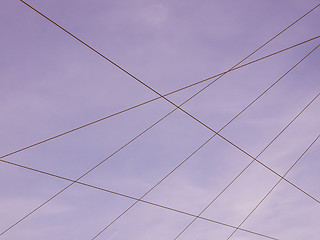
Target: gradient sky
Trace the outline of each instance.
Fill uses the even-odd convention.
[[[315,0],[161,0],[67,0],[29,0],[27,2],[158,91],[163,94],[227,70],[320,2]],[[0,156],[158,96],[72,38],[18,0],[2,0],[0,10],[1,41]],[[138,198],[209,138],[213,133],[180,111],[176,111],[160,123],[84,178],[81,181]],[[5,158],[10,161],[73,179],[78,177],[173,109],[172,105],[161,99],[65,136]],[[75,185],[0,237],[9,240],[22,239],[26,240],[43,239],[52,240],[91,239],[135,201],[79,185]],[[224,130],[220,133],[255,157],[320,91],[319,72],[319,48]],[[252,160],[220,137],[216,137],[147,196],[146,200],[194,214],[198,213]],[[316,40],[228,74],[182,107],[187,111],[217,131],[316,46],[320,40]],[[282,181],[242,227],[254,231],[281,239],[295,240],[320,238],[320,205],[287,183]],[[0,162],[0,233],[66,186],[67,182]],[[134,207],[96,239],[110,240],[161,240],[173,239],[193,218],[184,215],[141,203]],[[202,216],[237,226],[280,178],[275,175],[255,162]],[[320,106],[318,99],[258,158],[280,174],[284,174],[319,134]],[[317,141],[286,178],[314,197],[320,200],[320,145]],[[250,58],[249,61],[319,35],[320,7]],[[233,229],[198,219],[180,238],[186,240],[226,239]],[[168,97],[174,103],[180,104],[206,84],[198,85]],[[232,239],[236,240],[267,239],[238,230]]]

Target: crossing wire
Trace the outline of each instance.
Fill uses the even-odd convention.
[[[43,140],[32,144],[1,156],[0,157],[1,158],[5,158],[7,157],[26,150],[47,142],[74,132],[86,127],[116,116],[126,112],[142,106],[157,100],[161,99],[161,97],[157,97],[147,101],[117,112],[99,119],[95,120],[72,129]],[[275,55],[294,48],[317,39],[320,38],[320,36],[317,36],[286,48],[265,56],[241,65],[224,72],[215,75],[205,79],[198,81],[194,83],[181,88],[175,90],[168,93],[164,94],[164,96],[168,96],[170,95],[181,91],[197,85],[230,72],[241,68],[260,61]]]
[[[229,125],[241,115],[257,101],[278,83],[303,61],[300,60],[292,67],[278,79],[273,83],[257,97],[252,101],[242,110],[237,114],[218,131],[218,133],[225,129]],[[162,178],[146,192],[139,198],[142,199],[146,196],[152,191],[167,178],[176,171],[183,165],[193,156],[199,151],[217,135],[215,133],[199,147],[194,151],[185,159],[181,162],[172,170],[168,173]],[[293,120],[282,130],[280,134],[278,134],[256,158],[260,156],[291,124],[303,112],[318,98],[319,94],[313,98]],[[132,208],[139,202],[137,200],[114,219],[96,235],[91,239],[93,240],[95,239],[111,226],[113,224],[117,221]],[[196,219],[196,217],[183,231],[179,233],[175,239],[177,239],[185,230],[191,226]],[[237,179],[234,179],[218,196],[222,195],[222,193]],[[201,215],[218,197],[217,197],[199,214]],[[241,173],[238,177],[255,161],[253,160]]]
[[[238,226],[231,234],[227,239],[228,240],[232,237],[235,233],[244,223],[253,213],[262,203],[271,193],[278,185],[283,179],[292,169],[301,159],[312,146],[319,138],[320,136],[319,134],[315,139],[308,147],[300,156],[296,161],[286,172],[278,181],[269,191],[263,198],[254,208],[246,217]]]
[[[134,138],[125,145],[109,156],[101,162],[92,168],[73,182],[43,203],[40,205],[35,209],[26,215],[14,224],[12,225],[0,234],[1,235],[5,233],[21,222],[32,214],[39,209],[45,205],[59,195],[64,191],[73,185],[73,184],[92,171],[104,162],[128,145],[155,125],[160,121],[164,119],[167,115],[148,128],[143,132]],[[307,54],[302,60],[301,60],[294,66],[284,75],[275,82],[266,90],[251,103],[241,112],[237,115],[239,115],[249,107],[255,102],[270,89],[286,75],[292,70],[308,56]],[[169,114],[173,112],[171,110],[171,112]],[[172,110],[175,111],[176,109]],[[175,168],[174,171],[176,170]]]
[[[186,111],[176,104],[165,97],[129,72],[114,62],[92,47],[83,41],[49,18],[28,4],[22,0],[19,0],[23,3],[55,25],[68,34],[87,47],[112,64],[144,86],[158,95],[165,100],[171,104],[176,107],[173,111],[177,109],[181,110],[184,113],[206,128],[211,131],[224,140],[243,153],[257,162],[276,175],[280,177],[282,176],[276,172],[272,169],[260,161],[256,159],[251,155],[247,152],[217,132],[206,124],[201,121]],[[249,55],[234,66],[231,69],[235,67],[240,64],[255,53],[292,26],[296,23],[302,19],[318,7],[320,6],[319,4],[305,14],[269,40]],[[317,202],[320,203],[320,201],[315,198],[289,181],[285,179],[284,180]],[[209,87],[212,82],[198,92],[199,93]],[[310,55],[316,48],[309,53]],[[220,76],[221,77],[224,75]]]
[[[229,188],[254,162],[254,160],[252,160],[234,179],[221,191],[220,191],[218,195],[214,197],[214,199],[208,204],[205,207],[185,228],[181,231],[179,233],[174,239],[175,240],[179,238],[187,229],[191,227],[191,226],[212,204]],[[258,154],[256,158],[258,158],[266,149],[270,147],[277,138],[294,122],[315,100],[319,97],[320,93],[318,93],[299,113],[282,129],[262,151]]]
[[[67,181],[73,183],[105,192],[115,195],[133,200],[136,200],[142,203],[157,207],[178,213],[188,216],[195,217],[196,215],[177,209],[166,206],[149,201],[139,199],[135,197],[131,196],[104,188],[89,184],[68,178],[64,177],[51,173],[37,169],[33,168],[20,164],[11,162],[1,159],[0,158],[0,162],[1,162],[31,171],[49,176]],[[218,221],[203,217],[199,218],[203,220],[225,226],[231,228],[236,229],[236,226],[235,226]],[[263,237],[275,240],[279,240],[276,238],[272,237],[262,234],[249,230],[243,228],[239,228],[238,230],[257,235]],[[7,229],[1,233],[0,232],[0,236],[2,235],[10,229]],[[13,227],[15,226],[11,226],[11,228]]]
[[[131,74],[110,60],[94,49],[85,43],[57,24],[32,7],[23,1],[19,0],[40,14],[69,34],[98,54],[103,57],[110,62],[134,78],[139,82],[147,87],[151,90],[152,90],[177,108],[174,110],[179,109],[207,128],[213,132],[216,133],[215,131],[208,126],[203,123],[172,102],[164,97],[160,94],[144,83],[141,80],[137,79]],[[232,145],[262,165],[274,173],[274,174],[279,175],[279,174],[274,171],[270,168],[258,160],[254,159],[254,157],[236,145],[231,142],[220,134],[216,134]],[[259,50],[273,39],[279,35],[301,19],[312,11],[317,7],[320,5],[320,4],[317,6],[302,17],[296,21],[284,30],[278,34],[258,49],[255,52]],[[113,154],[110,157],[125,147],[137,138],[154,126],[153,124],[152,126],[147,129],[129,142],[119,149]],[[310,197],[316,201],[319,202],[319,201],[307,193],[290,182],[291,181],[285,180],[289,183]],[[97,167],[109,158],[108,156],[108,158],[101,162],[96,166],[90,170],[88,171],[91,171]],[[253,54],[254,53],[250,54],[247,58]],[[67,188],[72,185],[72,184],[67,187]],[[168,114],[164,117],[168,116]],[[163,118],[159,120],[161,121]],[[155,123],[157,124],[159,121]]]

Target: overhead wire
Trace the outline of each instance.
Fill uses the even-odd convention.
[[[260,161],[256,159],[251,155],[243,149],[238,146],[229,140],[225,137],[218,133],[212,128],[185,110],[181,108],[181,105],[177,105],[173,102],[148,85],[126,70],[114,62],[92,47],[83,41],[61,26],[22,0],[19,0],[33,10],[45,18],[52,23],[84,45],[112,64],[144,86],[155,93],[175,107],[174,111],[177,109],[181,110],[184,113],[209,130],[216,134],[218,136],[246,155],[254,160],[276,175],[280,177],[282,176],[276,172],[272,169]],[[283,30],[277,34],[261,46],[254,51],[231,68],[231,69],[237,66],[262,48],[291,27],[310,13],[320,6],[320,4],[318,4],[301,17],[295,21]],[[320,201],[315,198],[289,181],[284,179],[288,183],[319,203]],[[196,93],[197,94],[203,91],[213,83],[213,81]],[[312,50],[309,54],[316,50],[317,46],[316,48]],[[214,81],[214,82],[220,78],[225,75],[223,75]],[[192,99],[195,95],[191,97]]]
[[[240,228],[245,222],[253,213],[262,203],[272,192],[278,185],[283,179],[292,169],[301,159],[314,144],[319,138],[320,136],[319,134],[314,140],[300,156],[294,163],[286,172],[278,181],[269,191],[262,199],[254,208],[245,218],[238,226],[229,236],[227,239],[228,240],[233,236],[238,229],[238,227]]]
[[[216,133],[215,131],[208,126],[203,123],[199,120],[194,117],[190,114],[185,111],[178,106],[173,103],[154,90],[159,96],[165,99],[177,107],[175,109],[161,119],[141,133],[131,140],[126,144],[119,149],[87,172],[78,179],[75,181],[77,181],[100,165],[112,156],[124,148],[133,141],[139,137],[163,119],[177,109],[179,109],[183,111],[188,115],[193,118],[207,128],[213,132]],[[93,49],[88,45],[73,35],[63,28],[58,25],[50,19],[45,16],[41,13],[23,1],[19,0],[49,20],[72,36],[88,47],[93,50],[101,56],[115,65],[119,66],[115,64],[112,61],[105,57],[100,53]],[[224,137],[219,134],[216,134],[232,145],[244,153],[248,156],[254,159],[250,154],[245,151]],[[298,187],[286,180],[289,183],[310,197],[315,200],[319,202],[319,201]],[[274,174],[279,175],[279,174],[274,171],[270,168],[258,160],[254,160],[256,161],[274,173]],[[45,203],[40,205],[38,209],[52,199],[61,193],[60,191],[59,193],[53,196],[54,197],[49,200]],[[294,22],[294,23],[289,26],[291,26],[301,19],[309,13],[312,11],[310,10],[309,12],[299,19]],[[273,39],[289,28],[288,26],[287,28],[273,38]],[[74,183],[72,183],[63,190],[62,191],[62,192],[72,185]],[[23,218],[20,222],[28,216],[31,214],[29,214]],[[269,40],[268,42],[263,45],[264,46],[272,40]],[[210,85],[210,84],[203,88],[201,91]],[[255,52],[260,49],[263,47],[258,48]],[[153,89],[151,88],[146,85],[148,88]],[[247,57],[247,58],[252,55],[252,54]],[[143,82],[141,82],[141,83],[145,85]],[[122,70],[126,72],[124,69]]]
[[[64,28],[28,4],[25,1],[21,0],[20,1],[33,10],[39,14],[58,27],[72,37],[93,51],[100,56],[119,69],[128,75],[147,88],[158,95],[176,108],[180,110],[187,115],[206,128],[216,134],[221,138],[245,154],[254,160],[254,157],[238,146],[217,132],[212,128],[185,110],[180,107],[182,106],[177,105],[173,102],[148,85],[113,61],[105,56],[101,53],[74,35],[69,31]],[[320,3],[306,13],[283,30],[277,34],[261,46],[254,51],[231,68],[231,69],[242,63],[244,61],[262,48],[273,40],[310,13],[320,6]],[[265,165],[261,161],[255,160],[263,166],[268,169],[275,174],[278,175],[275,171]],[[211,85],[213,82],[202,88],[197,94],[201,92]],[[218,78],[220,78],[225,75],[223,75]]]
[[[179,108],[176,104],[171,101],[154,89],[148,85],[128,71],[126,70],[118,64],[113,61],[85,42],[73,34],[39,11],[24,1],[20,0],[20,1],[40,15],[65,32],[66,33],[94,52],[122,71],[153,92],[174,106],[174,107]],[[248,58],[254,54],[270,42],[277,37],[287,30],[306,16],[320,6],[320,4],[318,4],[306,13],[291,24],[283,30],[277,34],[265,43],[242,60],[234,66],[231,69],[235,67],[240,64]],[[181,109],[180,110],[182,111],[191,117],[185,110]],[[196,119],[195,119],[197,121],[201,121]]]
[[[30,167],[20,164],[11,162],[1,159],[0,158],[0,162],[8,164],[17,167],[21,168],[38,173],[39,173],[56,178],[81,185],[87,187],[105,192],[115,195],[133,200],[137,200],[142,203],[157,207],[171,211],[185,215],[194,217],[197,216],[191,213],[159,204],[150,201],[142,200],[139,199],[135,197],[122,193],[114,191],[104,188],[93,185],[68,178],[67,177],[63,177],[56,174],[51,173],[34,168]],[[225,226],[231,228],[236,228],[236,226],[235,226],[218,221],[203,217],[199,218],[203,220]],[[257,235],[271,239],[278,240],[277,238],[272,237],[259,233],[249,230],[241,228],[238,229],[238,230]],[[0,237],[1,236],[13,227],[17,224],[11,226],[11,228],[7,229],[0,233]]]
[[[25,216],[17,222],[11,226],[3,232],[0,235],[4,234],[6,232],[11,229],[26,218],[32,214],[50,201],[56,197],[68,188],[73,184],[79,181],[84,175],[83,175],[73,182],[69,185],[60,191],[45,202],[39,206],[31,212]],[[112,154],[102,162],[101,162],[93,168],[88,171],[85,175],[100,165],[105,161],[111,157],[129,144],[133,141],[140,136],[150,128],[150,127],[147,129],[142,133],[134,138],[121,148]],[[5,160],[0,160],[0,161],[8,163],[10,163],[11,162],[3,161]],[[271,86],[273,86],[280,80],[278,80]],[[158,123],[156,122],[155,124],[151,126],[151,127]],[[166,117],[165,115],[162,119],[165,118]],[[284,77],[283,75],[280,79]],[[258,97],[260,98],[262,95]],[[255,102],[257,99],[253,101]],[[300,63],[302,61],[301,59]],[[290,72],[292,70],[291,68]],[[289,72],[288,70],[287,74]],[[251,102],[250,106],[252,104]],[[158,121],[161,121],[161,118],[160,120]],[[269,89],[271,88],[270,86]],[[12,164],[15,165],[17,164]],[[136,200],[138,200],[137,198]]]
[[[4,158],[26,150],[55,139],[74,132],[86,127],[116,116],[126,112],[142,106],[157,100],[161,99],[161,97],[157,97],[141,103],[130,107],[125,109],[109,115],[90,122],[82,125],[78,127],[72,129],[58,134],[27,146],[6,154],[0,156],[0,158]],[[291,46],[275,52],[267,55],[234,68],[215,75],[188,85],[165,94],[163,96],[168,96],[172,94],[176,93],[189,88],[205,82],[214,78],[249,65],[260,61],[275,55],[294,48],[302,45],[309,42],[320,38],[320,35],[315,37],[311,38],[302,42],[295,44]]]
[[[294,69],[303,61],[300,60],[280,77],[274,82],[265,90],[260,94],[243,109],[224,125],[218,132],[219,133],[246,111],[249,108],[278,83]],[[176,171],[182,166],[193,156],[199,151],[214,138],[217,134],[214,134],[202,144],[186,158],[168,173],[163,177],[147,191],[139,198],[142,199],[155,189],[159,185],[172,174]],[[105,227],[97,234],[91,239],[93,240],[95,239],[125,214],[139,202],[136,201],[115,218]],[[260,156],[271,144],[275,140],[279,137],[282,132],[303,112],[317,99],[320,93],[315,97],[314,97],[300,113],[296,116],[292,122],[290,122],[288,126],[279,134],[276,137],[256,158]],[[200,214],[201,215],[218,197],[205,208]],[[192,223],[188,225],[184,231],[197,219],[193,219]],[[233,183],[231,183],[218,196],[219,196]],[[255,161],[253,160],[245,169],[246,169]],[[239,176],[244,172],[243,170]],[[182,234],[182,233],[178,235],[180,236]],[[177,239],[178,237],[174,238]]]
[[[22,168],[29,170],[47,175],[64,180],[77,183],[78,184],[92,188],[100,190],[124,197],[141,202],[155,206],[178,212],[184,214],[198,218],[204,220],[224,225],[229,227],[233,227],[230,225],[215,221],[210,219],[204,218],[199,215],[195,215],[175,209],[169,208],[165,206],[164,206],[140,199],[136,198],[123,194],[109,190],[92,185],[77,181],[67,178],[59,176],[55,174],[50,173],[36,169],[32,168],[19,164],[14,163],[0,159],[1,162],[16,166]],[[276,138],[273,139],[263,151],[269,146],[270,146],[273,141],[282,133],[286,130],[285,129],[289,127],[294,120],[298,118],[298,116],[310,106],[319,95],[320,93],[313,99],[284,129],[278,134]],[[237,226],[236,229],[247,232],[255,234],[273,239],[276,239],[271,237],[270,237],[254,232],[246,230],[247,229],[239,228],[242,226]],[[284,176],[280,179],[283,180]],[[0,235],[4,233],[3,231]],[[317,140],[320,137],[318,136]],[[252,162],[250,164],[254,162],[252,160]],[[248,165],[246,168],[249,167]]]
[[[319,93],[299,112],[277,135],[276,135],[269,143],[256,157],[257,158],[261,156],[274,142],[283,133],[303,112],[309,108],[312,103],[319,97],[320,93]],[[213,200],[206,205],[200,212],[197,216],[201,216],[220,196],[243,174],[254,162],[254,160],[252,160],[246,167],[241,170],[237,176],[232,179],[227,186],[222,189],[213,199]],[[179,238],[187,229],[191,227],[191,225],[199,218],[195,217],[189,224],[180,231],[174,239],[175,240]]]

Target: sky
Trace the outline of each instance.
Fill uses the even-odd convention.
[[[162,95],[227,70],[320,3],[315,0],[232,0],[157,0],[89,0],[30,0],[25,1],[154,89]],[[18,0],[2,0],[0,9],[1,53],[0,64],[1,83],[0,157],[22,148],[157,97],[153,92],[80,43]],[[319,73],[320,49],[316,50],[283,78],[284,74],[319,44],[317,39],[269,58],[228,73],[183,106],[183,109],[215,131],[220,129],[277,80],[282,79],[222,131],[223,138],[217,136],[142,199],[147,201],[197,215],[252,161],[250,157],[226,141],[225,138],[255,158],[320,91]],[[83,178],[83,182],[133,197],[139,198],[210,138],[215,134],[179,109],[171,114]],[[1,159],[71,179],[76,179],[170,112],[176,108],[163,98],[39,145]],[[132,204],[134,200],[80,185],[76,183],[2,235],[0,239],[17,240],[52,239],[92,239]],[[320,204],[286,182],[282,181],[242,226],[242,228],[279,239],[319,239]],[[68,185],[67,181],[0,162],[0,232],[4,231]],[[173,239],[192,221],[193,217],[144,203],[140,201],[96,238],[108,240],[154,240]],[[281,178],[255,161],[201,216],[237,227],[277,182]],[[318,97],[257,159],[282,176],[319,135],[320,103]],[[317,140],[286,176],[288,180],[316,199],[320,199],[320,146]],[[244,62],[248,62],[319,35],[320,6]],[[234,229],[198,218],[178,239],[188,240],[227,239]],[[168,96],[169,101],[179,105],[210,82],[205,82]],[[235,240],[268,239],[239,230],[230,238]]]

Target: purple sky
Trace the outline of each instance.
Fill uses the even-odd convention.
[[[227,70],[320,2],[315,0],[256,1],[252,0],[162,0],[122,0],[116,1],[90,0],[29,0],[27,2],[158,91],[163,94]],[[2,0],[0,9],[1,35],[1,81],[0,156],[158,96],[62,31],[18,0]],[[139,198],[143,194],[214,134],[182,112],[178,110],[84,178],[84,182]],[[3,159],[69,178],[75,179],[172,110],[173,106],[161,99],[65,136],[8,157]],[[91,239],[131,204],[132,200],[76,184],[0,237],[9,240],[46,239],[50,240]],[[220,134],[255,157],[319,92],[319,48],[224,130]],[[252,159],[219,137],[216,137],[143,199],[197,215]],[[319,44],[320,40],[316,40],[270,58],[229,73],[185,105],[184,109],[217,131],[315,47]],[[279,185],[246,222],[242,227],[266,235],[287,240],[318,239],[320,232],[320,204],[283,181]],[[66,181],[25,170],[8,164],[0,163],[0,233],[6,229],[67,185]],[[139,203],[97,238],[108,240],[162,240],[173,239],[193,218],[143,203]],[[255,162],[202,216],[236,226],[243,220],[280,178]],[[319,134],[320,106],[318,98],[258,159],[283,175]],[[315,198],[320,199],[320,147],[317,141],[286,177]],[[249,61],[319,35],[320,7],[251,57]],[[227,239],[234,229],[198,219],[179,239],[190,240]],[[206,85],[201,84],[167,97],[178,105]],[[232,238],[236,240],[267,239],[238,230]]]

